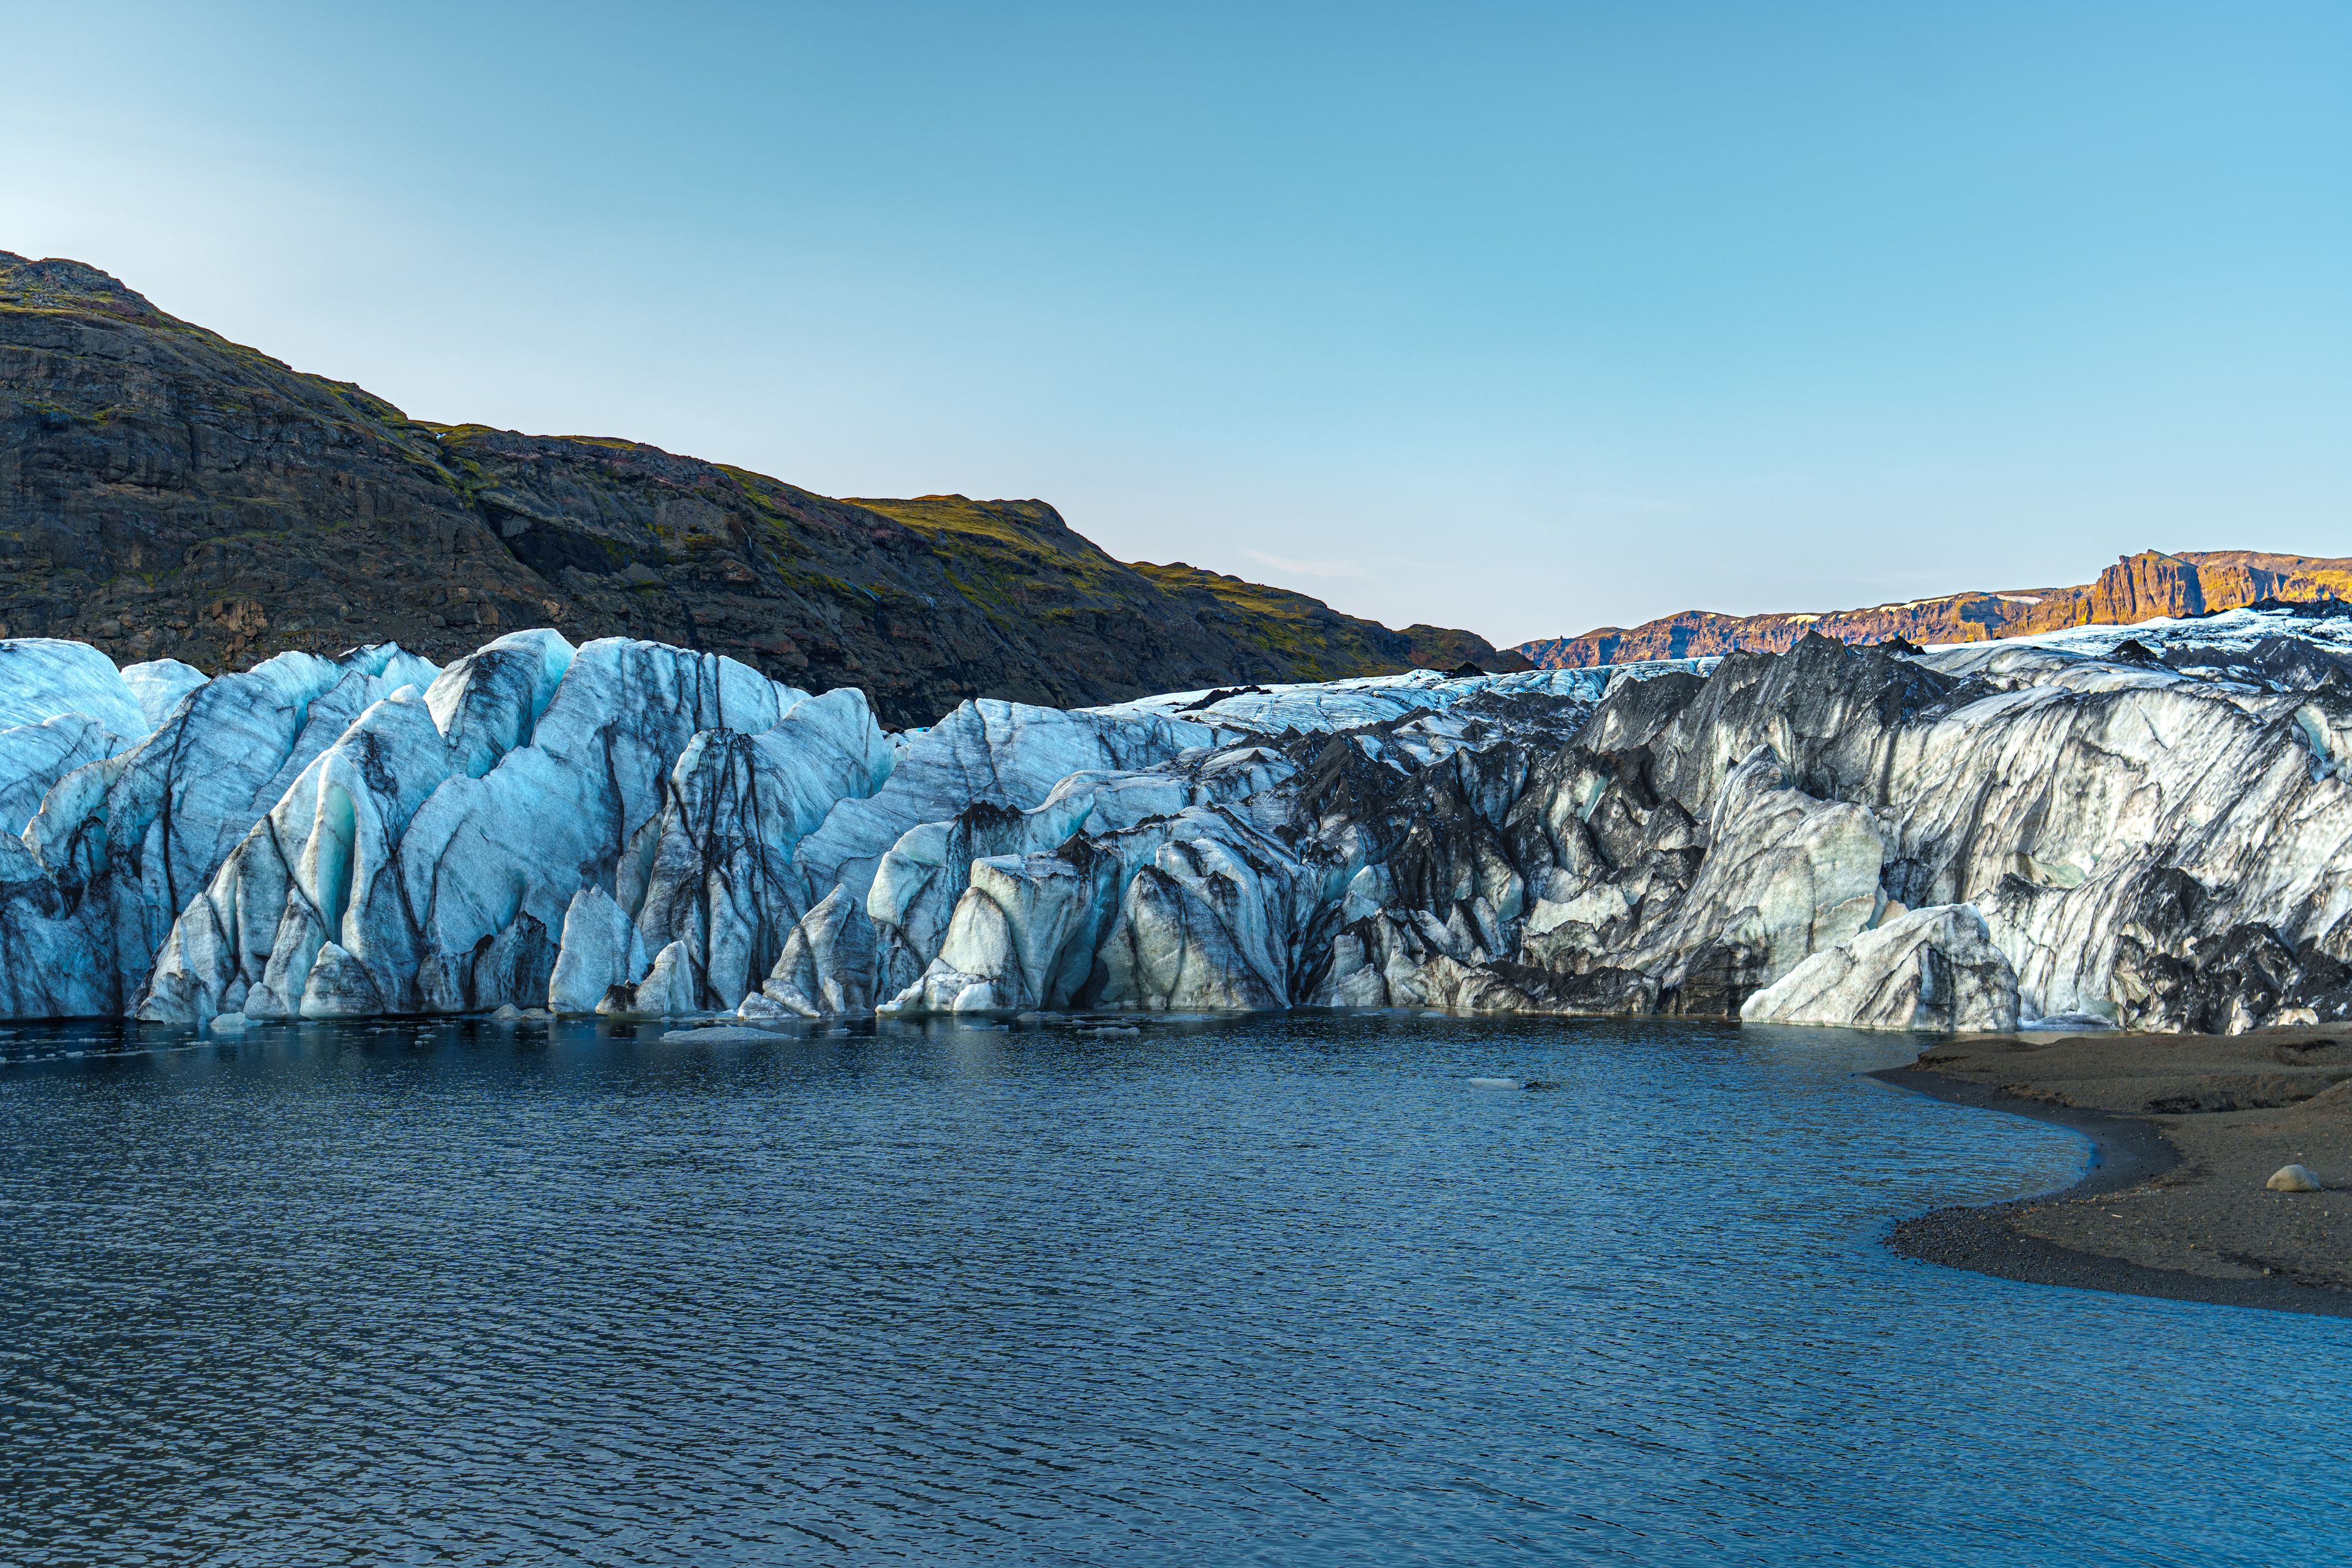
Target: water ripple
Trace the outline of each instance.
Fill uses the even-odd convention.
[[[2352,1536],[2352,1490],[2335,1426],[2352,1373],[2341,1323],[2018,1286],[1896,1261],[1876,1241],[1898,1215],[2063,1182],[2082,1157],[2071,1133],[1897,1095],[1854,1074],[1902,1054],[1899,1041],[1686,1027],[1306,1017],[1147,1029],[1139,1038],[945,1029],[704,1047],[593,1028],[290,1027],[222,1045],[127,1028],[22,1029],[0,1042],[0,1552],[9,1564],[1039,1563],[2299,1562]],[[1471,1085],[1503,1077],[1553,1085],[1544,1093]]]

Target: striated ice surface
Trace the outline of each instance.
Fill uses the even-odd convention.
[[[549,1006],[560,1012],[761,1018],[1337,1007],[1686,1016],[1958,1029],[2079,1016],[2132,1027],[2233,1030],[2352,1016],[2352,622],[2319,613],[2252,611],[1918,651],[1808,640],[1788,653],[1460,679],[1438,674],[1179,693],[1075,711],[978,700],[921,730],[885,733],[858,689],[811,695],[724,658],[624,638],[573,646],[551,629],[509,634],[443,669],[388,644],[327,658],[294,652],[209,681],[184,665],[113,667],[95,648],[31,638],[0,643],[0,1015],[30,1017],[118,1014],[186,1025]]]
[[[178,660],[165,659],[124,666],[121,673],[146,720],[149,731],[163,725],[185,694],[205,684],[209,678],[194,667]]]
[[[84,643],[51,638],[0,638],[0,729],[39,724],[65,714],[81,714],[126,740],[141,739],[154,728],[130,683],[103,652]]]
[[[1600,700],[1616,679],[1640,680],[1675,671],[1706,671],[1719,659],[1643,660],[1619,666],[1580,669],[1553,669],[1455,678],[1423,669],[1391,676],[1328,682],[1207,689],[1152,697],[1087,710],[1104,714],[1168,714],[1274,736],[1286,731],[1322,732],[1381,723],[1423,710],[1443,711],[1460,700],[1483,694]]]

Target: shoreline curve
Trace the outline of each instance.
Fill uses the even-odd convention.
[[[2156,1127],[2137,1118],[2030,1100],[1906,1065],[1864,1074],[1891,1087],[1951,1103],[2064,1126],[2085,1135],[2094,1144],[2092,1162],[2081,1178],[2070,1187],[1983,1205],[1951,1205],[1897,1221],[1884,1244],[1900,1257],[2020,1282],[2151,1298],[2336,1317],[2352,1317],[2352,1293],[2301,1283],[2283,1277],[2231,1279],[2158,1268],[2064,1247],[2024,1233],[2009,1224],[2011,1215],[2039,1204],[2120,1191],[2164,1174],[2180,1164],[2183,1156]]]

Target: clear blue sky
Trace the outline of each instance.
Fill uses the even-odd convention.
[[[1042,497],[1123,558],[1181,559],[1309,591],[1351,612],[1468,626],[1506,643],[1685,608],[1818,609],[1979,586],[2084,581],[2123,551],[2242,546],[2352,554],[2352,5],[2275,4],[1313,5],[352,6],[0,4],[0,248],[89,260],[178,313],[436,419],[635,437],[836,493]]]

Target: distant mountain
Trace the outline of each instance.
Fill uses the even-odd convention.
[[[1399,632],[1298,595],[1186,567],[1118,563],[1037,500],[836,500],[759,474],[619,439],[540,436],[415,420],[357,386],[305,374],[167,314],[95,268],[0,253],[0,635],[77,637],[123,660],[173,657],[215,671],[293,647],[323,653],[385,638],[439,659],[459,655],[503,630],[551,624],[573,640],[624,634],[726,653],[802,687],[862,686],[892,723],[927,723],[966,697],[990,695],[1069,707],[1172,689],[1391,672],[1419,663],[1526,668],[1468,632],[1418,626]]]
[[[1984,640],[2093,624],[2127,625],[2165,616],[2192,616],[2245,605],[2267,598],[2298,602],[2352,597],[2352,558],[2321,558],[2244,551],[2168,553],[2148,551],[2122,558],[2085,586],[1964,593],[1853,610],[1738,616],[1687,610],[1630,628],[1601,627],[1579,636],[1531,641],[1515,648],[1540,668],[1589,668],[1636,659],[1712,656],[1738,650],[1786,651],[1811,631],[1854,645],[1900,638],[1920,645]]]

